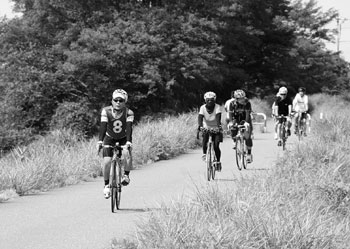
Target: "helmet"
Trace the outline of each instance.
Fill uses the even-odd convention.
[[[304,87],[299,87],[298,90],[298,92],[304,92],[305,93],[306,92],[306,88]]]
[[[246,95],[244,91],[240,89],[238,91],[237,89],[234,93],[234,98],[236,98],[237,99],[246,97]]]
[[[118,98],[123,98],[125,101],[126,103],[128,99],[128,95],[127,92],[122,89],[117,89],[113,92],[112,97],[113,99],[117,98],[120,97]]]
[[[288,93],[288,89],[285,87],[281,87],[279,90],[279,94],[287,94]]]
[[[216,99],[216,94],[214,92],[208,91],[210,92],[206,92],[204,95],[204,100],[206,100],[210,98],[214,98],[215,101]]]

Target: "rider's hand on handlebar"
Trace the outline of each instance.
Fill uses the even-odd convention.
[[[103,146],[103,141],[98,141],[97,144],[96,148],[97,148],[98,153],[99,153]]]

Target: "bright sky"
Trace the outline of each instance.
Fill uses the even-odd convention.
[[[316,0],[319,6],[324,10],[328,9],[333,8],[339,11],[340,15],[340,19],[339,23],[341,28],[341,34],[339,38],[339,44],[337,41],[333,44],[327,44],[328,48],[336,52],[338,47],[341,52],[341,55],[348,61],[350,61],[350,0]],[[12,11],[12,4],[10,0],[0,0],[0,17],[5,15],[9,18],[14,17],[15,14]],[[330,25],[330,29],[331,28],[337,29],[337,23],[335,22]]]

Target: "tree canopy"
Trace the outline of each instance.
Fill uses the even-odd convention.
[[[53,116],[57,120],[57,111],[73,105],[72,111],[87,112],[87,118],[98,114],[101,107],[109,103],[114,89],[123,88],[131,95],[129,104],[136,112],[138,117],[149,113],[165,111],[186,111],[201,104],[204,91],[215,90],[221,102],[228,98],[232,89],[243,88],[251,96],[263,97],[275,93],[276,87],[284,84],[293,91],[300,86],[305,86],[311,94],[322,91],[339,92],[349,88],[349,64],[336,53],[326,50],[324,42],[334,40],[334,31],[325,27],[339,15],[333,10],[322,11],[313,0],[306,3],[300,0],[291,2],[287,0],[179,0],[175,1],[165,0],[13,0],[16,10],[23,13],[22,17],[9,20],[2,20],[0,24],[0,87],[2,91],[0,113],[3,118],[0,133],[3,139],[16,140],[51,129]],[[9,130],[18,132],[16,138],[8,138]],[[84,108],[77,107],[84,104]]]

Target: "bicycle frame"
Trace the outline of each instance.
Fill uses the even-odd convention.
[[[217,160],[214,149],[213,142],[213,136],[214,134],[218,134],[221,131],[214,129],[209,129],[203,128],[201,129],[202,133],[207,133],[209,134],[209,138],[207,144],[206,158],[207,172],[207,177],[208,181],[216,179],[215,178],[215,172],[216,170],[215,163]]]
[[[296,119],[297,124],[297,132],[298,140],[300,141],[305,133],[306,131],[306,118],[304,118],[302,117],[304,112],[300,112],[299,110],[297,120]]]
[[[277,131],[278,129],[279,137],[281,138],[282,142],[282,149],[285,150],[286,140],[287,142],[286,125],[287,117],[283,115],[281,115],[275,118],[278,120],[278,123],[281,118],[283,122],[279,123],[278,124]]]
[[[125,156],[122,160],[122,152],[125,151],[127,152],[125,153],[129,153],[129,147],[125,145],[121,146],[117,142],[115,146],[104,146],[107,147],[112,147],[113,149],[113,156],[111,161],[110,172],[109,181],[111,192],[111,211],[115,213],[115,209],[119,210],[120,206],[121,194],[122,187],[121,180],[123,173],[123,166],[124,166],[126,162]]]
[[[246,159],[247,151],[246,144],[246,140],[244,136],[244,131],[245,133],[246,129],[244,125],[237,125],[238,131],[236,137],[235,135],[236,141],[236,163],[239,170],[242,170],[242,168],[246,169],[247,162]]]

